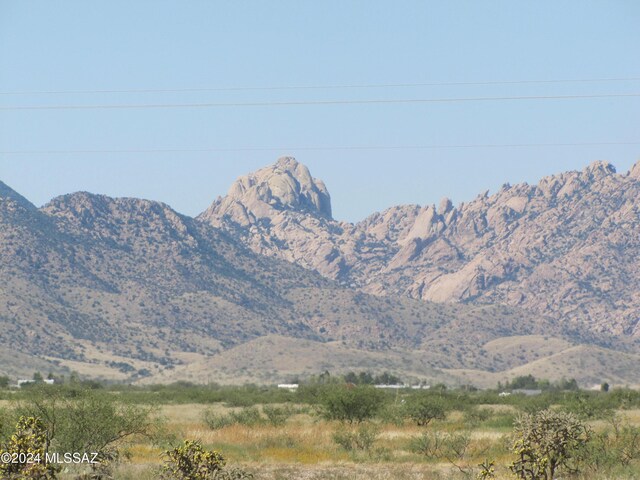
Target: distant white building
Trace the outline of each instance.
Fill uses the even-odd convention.
[[[411,385],[413,386],[407,385],[374,385],[375,388],[382,389],[411,389],[416,390],[425,389],[430,389],[430,385]]]
[[[299,385],[297,384],[279,384],[278,383],[277,388],[281,389],[285,389],[291,391],[295,391],[298,389]]]
[[[19,379],[17,382],[17,386],[22,389],[22,386],[37,383],[32,379]],[[54,379],[45,379],[41,382],[48,385],[52,385],[55,383]]]

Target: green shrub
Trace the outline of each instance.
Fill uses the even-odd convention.
[[[515,413],[511,412],[495,412],[486,420],[482,422],[483,426],[488,428],[503,429],[511,429],[513,428],[516,417]]]
[[[620,416],[615,416],[609,419],[607,428],[594,435],[588,445],[586,457],[588,462],[588,466],[595,475],[610,472],[620,467],[625,468],[631,466],[636,466],[640,458],[640,428],[629,423],[628,419]]]
[[[640,407],[640,391],[633,390],[626,388],[616,388],[604,395],[606,397],[614,408],[627,409],[636,408]]]
[[[381,422],[387,424],[391,424],[395,426],[400,427],[404,425],[405,417],[405,412],[404,405],[394,403],[390,403],[383,406],[380,410],[377,415]]]
[[[362,424],[355,429],[343,427],[341,427],[334,433],[333,438],[335,442],[347,451],[359,451],[370,452],[379,434],[379,429],[376,425],[368,424]]]
[[[606,396],[601,394],[596,395],[584,393],[579,393],[567,397],[567,399],[563,404],[562,408],[567,411],[573,413],[583,420],[590,420],[611,418],[614,413],[614,409],[607,400]]]
[[[231,412],[227,414],[217,414],[209,409],[204,411],[203,416],[203,420],[208,427],[214,430],[237,424],[247,426],[254,426],[264,422],[259,410],[257,407],[247,407],[235,412]]]
[[[543,395],[533,396],[523,396],[520,400],[519,404],[517,405],[521,411],[527,414],[535,414],[541,411],[549,409],[554,402],[553,400],[553,396],[544,394]],[[520,395],[514,395],[517,399]]]
[[[254,426],[258,424],[263,423],[263,419],[258,408],[256,407],[247,407],[235,412],[230,413],[230,417],[231,417],[234,423],[246,426]]]
[[[466,409],[463,414],[463,422],[468,426],[476,426],[486,421],[492,417],[492,411],[486,408],[480,408],[476,406]]]
[[[45,386],[32,386],[30,398],[18,405],[16,414],[24,416],[39,418],[44,426],[47,438],[48,451],[63,453],[68,452],[97,452],[103,460],[117,456],[117,451],[127,439],[137,436],[153,437],[160,432],[160,422],[153,418],[153,408],[140,406],[115,401],[111,396],[101,391],[80,386],[70,387]]]
[[[441,454],[445,438],[444,437],[444,433],[437,431],[424,431],[418,436],[412,438],[409,443],[409,449],[413,452],[431,458],[438,458]]]
[[[222,414],[218,414],[214,413],[211,409],[206,409],[203,414],[203,421],[209,428],[213,430],[217,430],[233,424],[233,420],[230,415]]]
[[[410,444],[410,449],[414,452],[425,456],[432,459],[436,459],[445,460],[455,466],[460,470],[466,472],[468,469],[461,464],[467,461],[467,451],[471,441],[470,435],[466,432],[441,432],[437,431],[425,431],[420,435],[411,439]]]
[[[273,386],[272,387],[251,385],[241,386],[197,385],[182,381],[166,385],[135,386],[129,385],[113,385],[108,387],[110,393],[116,393],[122,401],[140,404],[158,403],[169,404],[209,404],[225,402],[229,407],[245,407],[259,404],[284,403],[292,401],[296,394]]]
[[[461,469],[460,464],[466,460],[467,456],[467,452],[471,442],[471,437],[469,433],[465,431],[461,432],[445,433],[444,440],[443,456],[448,462],[460,469]]]
[[[285,425],[286,421],[290,418],[293,412],[290,407],[284,407],[268,406],[268,405],[263,407],[263,412],[267,418],[267,422],[271,425],[277,427]]]
[[[323,413],[324,417],[330,420],[336,420],[350,423],[359,423],[372,418],[379,412],[383,404],[384,398],[384,394],[379,390],[369,386],[358,386],[354,387],[345,385],[336,387],[325,391],[323,398]]]

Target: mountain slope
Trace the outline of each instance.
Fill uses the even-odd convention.
[[[5,186],[0,201],[0,319],[4,328],[0,344],[27,355],[88,374],[121,379],[159,374],[181,365],[188,370],[190,365],[267,337],[287,338],[310,345],[335,344],[365,358],[375,352],[378,357],[398,349],[417,352],[429,350],[432,367],[461,367],[475,365],[491,369],[503,363],[485,360],[475,346],[501,336],[548,332],[561,337],[565,332],[555,323],[509,308],[441,305],[404,298],[371,296],[345,287],[293,264],[256,254],[219,229],[177,213],[163,203],[129,198],[113,198],[81,192],[56,198],[39,210]],[[300,204],[303,210],[323,208],[322,197],[310,195],[309,203]],[[10,364],[3,364],[6,373],[18,371]],[[308,350],[312,364],[315,347]]]
[[[509,186],[456,208],[446,199],[437,207],[398,206],[354,224],[333,221],[327,188],[294,159],[286,158],[234,184],[228,197],[219,199],[197,220],[179,214],[163,203],[131,198],[114,198],[82,192],[61,196],[39,209],[5,185],[0,183],[0,325],[1,373],[23,376],[31,368],[72,369],[91,376],[121,380],[280,381],[283,374],[304,376],[330,367],[338,371],[366,368],[391,370],[408,377],[455,383],[487,383],[531,368],[592,383],[596,376],[614,383],[636,383],[636,375],[628,367],[637,357],[637,249],[639,168],[620,176],[608,164],[596,163],[584,170],[546,178],[536,186]],[[606,356],[607,370],[581,371],[592,351]]]

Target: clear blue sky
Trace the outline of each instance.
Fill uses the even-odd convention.
[[[613,142],[640,142],[640,97],[426,103],[251,106],[185,108],[6,110],[11,106],[286,102],[291,101],[590,95],[640,93],[640,1],[580,1],[300,1],[58,1],[0,0],[0,178],[39,206],[56,195],[79,190],[162,200],[185,214],[196,215],[217,196],[225,193],[233,179],[288,153],[309,166],[314,176],[324,179],[332,195],[335,218],[353,221],[397,203],[435,203],[445,194],[458,203],[507,182],[536,182],[542,175],[584,167],[593,160],[608,160],[623,172],[640,158],[640,145],[604,145],[384,150],[307,150],[295,147],[526,144]],[[97,90],[142,90],[247,87],[481,82],[621,78],[626,81],[424,86],[381,88],[101,93]],[[226,149],[231,151],[130,152],[134,150]],[[283,147],[270,150],[233,150],[245,147]],[[46,91],[88,91],[93,93],[32,93]]]

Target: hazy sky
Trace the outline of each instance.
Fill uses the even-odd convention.
[[[56,195],[79,190],[160,200],[189,215],[200,213],[240,175],[270,163],[282,155],[292,155],[310,167],[313,175],[326,181],[336,219],[358,220],[372,212],[399,203],[435,203],[445,194],[458,203],[505,183],[534,182],[546,174],[580,168],[597,159],[611,161],[622,173],[640,158],[640,1],[578,1],[325,1],[58,1],[0,0],[0,179],[39,205]],[[467,101],[311,104],[316,101],[426,100],[463,98]],[[454,148],[364,149],[336,147],[458,146]],[[358,88],[247,88],[243,87],[346,86]],[[476,100],[482,97],[539,97],[519,100]],[[141,105],[174,105],[160,108],[121,108]],[[570,82],[521,83],[541,80],[574,80]],[[120,108],[69,108],[114,105]],[[363,87],[382,84],[396,87]]]

